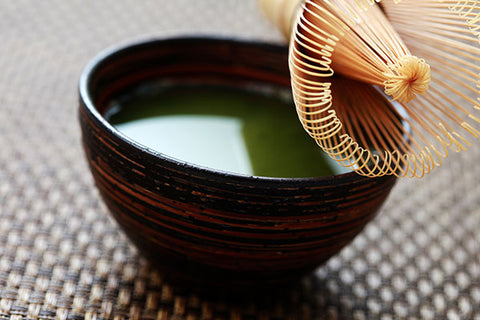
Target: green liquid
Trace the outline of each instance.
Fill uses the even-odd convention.
[[[283,98],[278,94],[266,94],[249,90],[243,90],[225,87],[172,86],[147,90],[130,96],[113,105],[107,112],[106,117],[116,128],[130,138],[149,148],[180,160],[205,167],[230,172],[249,175],[287,178],[324,176],[348,171],[329,159],[326,155],[304,131],[298,120],[292,100]]]

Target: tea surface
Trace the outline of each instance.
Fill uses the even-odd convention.
[[[111,107],[105,116],[117,129],[130,138],[151,149],[177,159],[213,169],[249,175],[287,178],[325,176],[348,171],[328,158],[304,131],[297,117],[291,97],[286,98],[280,94],[267,94],[254,91],[222,87],[184,86],[170,86],[135,94],[123,99]]]

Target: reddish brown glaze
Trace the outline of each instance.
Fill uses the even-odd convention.
[[[104,200],[118,222],[141,251],[166,272],[167,277],[217,286],[241,286],[283,283],[309,272],[336,253],[353,239],[374,216],[389,193],[396,177],[368,178],[351,173],[327,177],[291,179],[243,176],[201,168],[175,160],[137,144],[120,134],[103,117],[109,102],[145,81],[158,80],[187,81],[229,84],[239,86],[262,83],[288,88],[287,47],[239,41],[215,39],[184,38],[150,41],[107,52],[97,57],[85,70],[80,81],[80,118],[84,147],[93,176]]]

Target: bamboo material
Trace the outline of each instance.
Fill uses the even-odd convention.
[[[470,139],[479,137],[480,111],[480,50],[479,45],[480,23],[480,5],[479,1],[427,0],[306,0],[300,7],[291,26],[290,65],[292,88],[299,117],[305,129],[331,157],[361,174],[371,176],[394,174],[400,176],[421,177],[440,165],[450,152],[466,150],[471,144]],[[356,97],[364,104],[361,108],[345,108],[346,103],[340,101],[344,95],[333,92],[334,72],[380,88],[390,99],[398,102],[395,111],[386,104],[378,105],[363,92],[356,93]],[[356,90],[357,85],[347,85],[342,90]],[[402,132],[402,124],[407,125],[411,132]],[[277,0],[278,4],[288,0]]]
[[[291,31],[292,24],[295,18],[295,15],[301,4],[303,0],[259,0],[259,3],[263,11],[271,22],[287,37],[290,35]]]

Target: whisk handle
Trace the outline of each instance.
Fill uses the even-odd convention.
[[[259,0],[259,3],[264,12],[267,17],[287,38],[290,36],[292,27],[297,11],[299,7],[304,0]]]

